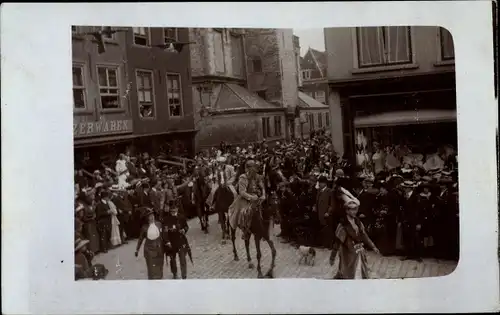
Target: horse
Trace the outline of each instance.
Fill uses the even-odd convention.
[[[262,257],[260,245],[261,239],[264,239],[270,247],[272,255],[272,260],[271,265],[265,276],[267,278],[274,278],[273,274],[275,265],[276,255],[276,249],[273,242],[270,238],[270,231],[269,227],[272,219],[271,203],[267,199],[264,201],[259,201],[253,206],[252,213],[250,229],[251,235],[244,239],[248,265],[248,268],[253,269],[254,265],[251,258],[249,248],[250,238],[253,234],[255,243],[257,255],[257,266],[258,278],[264,278],[261,267],[261,257]],[[233,248],[234,261],[239,261],[239,259],[235,244],[236,234],[236,228],[234,228],[228,224],[230,229]]]
[[[221,224],[222,234],[222,244],[225,244],[226,239],[230,239],[229,222],[228,214],[228,210],[230,206],[234,200],[234,196],[230,189],[226,186],[221,186],[217,188],[214,194],[213,203],[213,207],[216,213],[218,213],[219,219],[219,223]]]

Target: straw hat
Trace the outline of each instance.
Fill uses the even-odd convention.
[[[89,243],[89,240],[83,240],[79,238],[75,241],[75,252],[81,249],[81,248]]]
[[[404,181],[401,185],[402,187],[407,188],[413,188],[417,187],[417,184],[413,181],[412,181],[406,180],[408,181]]]

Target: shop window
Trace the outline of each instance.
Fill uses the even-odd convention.
[[[155,109],[154,94],[153,71],[147,70],[136,70],[136,77],[137,89],[139,108],[139,113],[141,118],[154,118],[156,110]]]
[[[169,109],[169,117],[178,117],[182,116],[182,92],[181,79],[179,74],[167,74],[167,90]]]
[[[387,27],[360,27],[356,29],[358,57],[358,64],[360,68],[412,63],[411,28],[404,26],[389,26]]]
[[[97,66],[98,77],[98,81],[100,98],[101,108],[104,109],[116,109],[121,107],[121,104],[119,92],[118,66]]]

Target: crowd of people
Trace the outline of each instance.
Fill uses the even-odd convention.
[[[354,240],[365,234],[364,243],[375,251],[387,255],[398,254],[417,260],[427,256],[458,259],[458,196],[456,163],[449,163],[448,153],[438,153],[423,159],[426,163],[417,163],[405,156],[386,158],[374,144],[375,153],[357,165],[337,155],[326,132],[319,130],[306,139],[269,143],[265,141],[244,147],[232,146],[221,143],[220,147],[199,153],[192,159],[163,155],[152,159],[147,152],[133,157],[128,153],[120,154],[113,168],[104,165],[92,173],[82,168],[75,170],[75,255],[77,278],[91,277],[92,257],[97,253],[104,252],[138,238],[136,257],[143,243],[149,279],[162,279],[164,260],[169,259],[173,278],[178,278],[176,257],[179,257],[182,279],[187,277],[186,257],[192,257],[187,235],[188,231],[187,218],[197,217],[202,231],[209,233],[209,214],[218,213],[222,241],[230,239],[231,206],[241,192],[241,180],[250,164],[259,175],[259,183],[266,193],[255,198],[267,199],[272,212],[273,222],[280,225],[281,242],[332,249],[332,258],[341,251],[347,239]],[[352,277],[346,272],[338,277]]]

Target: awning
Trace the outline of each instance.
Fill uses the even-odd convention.
[[[95,137],[83,139],[74,139],[74,148],[85,147],[97,146],[104,145],[110,143],[117,143],[121,142],[128,141],[136,137],[135,135],[131,134],[127,135],[119,135],[99,137]]]
[[[398,111],[372,115],[361,117],[356,117],[354,120],[354,124],[356,128],[371,127],[404,125],[437,123],[444,122],[456,122],[456,110],[415,110],[411,111]]]

